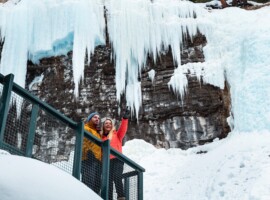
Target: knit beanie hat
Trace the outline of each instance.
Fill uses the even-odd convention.
[[[96,115],[100,116],[98,112],[94,112],[90,114],[87,118],[86,122],[89,122],[92,118],[95,114]]]

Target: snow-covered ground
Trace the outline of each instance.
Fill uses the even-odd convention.
[[[269,143],[270,139],[270,132],[266,132],[240,133],[233,132],[225,139],[184,151],[179,149],[157,149],[151,145],[141,140],[133,140],[128,142],[124,147],[124,153],[137,162],[146,169],[144,176],[144,199],[151,200],[252,200],[270,200],[270,147]]]
[[[10,155],[7,151],[0,150],[0,199],[3,200],[73,200],[77,199],[84,200],[97,200],[101,199],[99,196],[82,183],[67,173],[52,165],[47,164],[37,160],[18,156]]]
[[[132,140],[127,142],[123,149],[125,155],[137,162],[146,169],[144,176],[144,199],[149,200],[260,200],[269,200],[270,194],[270,132],[266,131],[265,132],[239,133],[233,132],[225,139],[216,141],[212,143],[187,150],[173,149],[158,149],[142,140]],[[70,200],[76,199],[85,200],[100,199],[84,185],[75,179],[69,174],[53,166],[32,159],[9,155],[0,150],[0,200],[57,200],[61,199]]]

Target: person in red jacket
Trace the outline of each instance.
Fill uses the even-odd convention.
[[[122,153],[122,141],[127,131],[128,125],[128,120],[130,113],[130,109],[127,107],[120,126],[118,130],[115,129],[114,124],[112,119],[108,118],[106,118],[103,124],[102,129],[102,141],[110,139],[110,146],[119,152]],[[113,182],[115,185],[118,200],[125,200],[124,188],[123,185],[121,176],[122,176],[123,171],[124,167],[124,163],[111,154],[110,157],[110,166],[109,187],[109,200],[113,200]]]

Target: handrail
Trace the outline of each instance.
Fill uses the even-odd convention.
[[[125,163],[132,167],[137,169],[138,170],[142,172],[145,172],[145,169],[133,161],[123,154],[118,152],[118,151],[112,148],[111,149],[111,154],[115,156],[117,156],[117,159],[118,157],[121,161],[125,161]]]
[[[1,142],[1,144],[4,148],[11,149],[12,149],[12,151],[19,155],[24,155],[24,152],[16,147],[13,146],[4,142]]]
[[[84,137],[92,141],[94,141],[94,143],[100,146],[102,144],[102,140],[100,140],[100,139],[96,137],[92,134],[89,132],[85,130],[84,131]]]
[[[34,104],[38,104],[40,107],[41,108],[51,114],[57,116],[57,118],[63,122],[68,124],[71,128],[76,128],[77,124],[76,122],[75,122],[71,119],[67,117],[54,108],[48,104],[42,101],[35,96],[30,93],[16,83],[13,83],[13,88],[12,86],[13,91],[20,95],[29,101]],[[0,75],[0,83],[3,83],[4,81],[4,77],[1,73]]]

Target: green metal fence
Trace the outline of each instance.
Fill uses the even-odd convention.
[[[0,102],[0,148],[8,151],[13,154],[34,158],[56,166],[72,175],[81,181],[82,151],[83,137],[101,147],[102,151],[101,179],[100,196],[105,200],[109,199],[109,189],[113,191],[113,199],[116,199],[116,190],[115,186],[109,188],[111,176],[110,175],[110,154],[114,155],[116,160],[123,164],[124,172],[118,178],[123,182],[126,200],[143,200],[143,175],[144,169],[130,159],[111,148],[108,140],[103,142],[88,132],[84,130],[84,122],[77,123],[59,112],[49,105],[39,99],[12,81],[15,75],[11,74],[6,76],[0,75],[0,93],[1,97]]]

